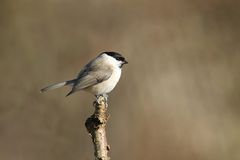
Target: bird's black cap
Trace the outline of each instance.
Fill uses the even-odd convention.
[[[104,54],[104,53],[116,59],[116,60],[124,62],[124,64],[127,64],[128,63],[125,59],[120,53],[116,52],[105,52],[101,53]]]

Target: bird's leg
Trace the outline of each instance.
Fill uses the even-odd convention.
[[[101,96],[102,97],[103,97],[106,104],[108,101],[108,96],[105,92],[104,94],[96,95],[95,94],[96,99],[93,103],[94,106],[96,103],[100,103],[98,102]]]
[[[108,100],[108,96],[105,92],[104,94],[101,95],[105,98],[105,101],[107,104]]]
[[[96,100],[93,102],[93,106],[97,105],[98,101],[100,95],[95,95]]]

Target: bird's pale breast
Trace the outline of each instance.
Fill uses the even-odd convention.
[[[115,68],[110,78],[107,80],[97,84],[91,87],[87,88],[87,92],[88,91],[94,94],[94,95],[98,95],[108,93],[112,91],[118,82],[120,78],[121,74],[121,70],[118,66],[117,68]]]

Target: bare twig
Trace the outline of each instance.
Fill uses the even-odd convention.
[[[109,116],[107,112],[107,97],[103,96],[99,96],[95,102],[94,103],[95,111],[93,115],[92,115],[86,120],[85,125],[92,139],[93,144],[94,146],[94,150],[95,160],[110,160],[110,157],[108,157],[108,152],[110,149],[109,145],[107,144],[106,129],[106,124]]]

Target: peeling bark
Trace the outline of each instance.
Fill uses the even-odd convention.
[[[108,157],[108,153],[110,149],[109,145],[107,143],[106,131],[106,127],[107,121],[109,116],[107,112],[107,105],[108,107],[107,101],[107,97],[101,96],[100,95],[94,103],[95,111],[93,115],[92,115],[86,120],[85,125],[89,134],[90,134],[94,146],[94,150],[95,160],[110,160],[110,157]]]

